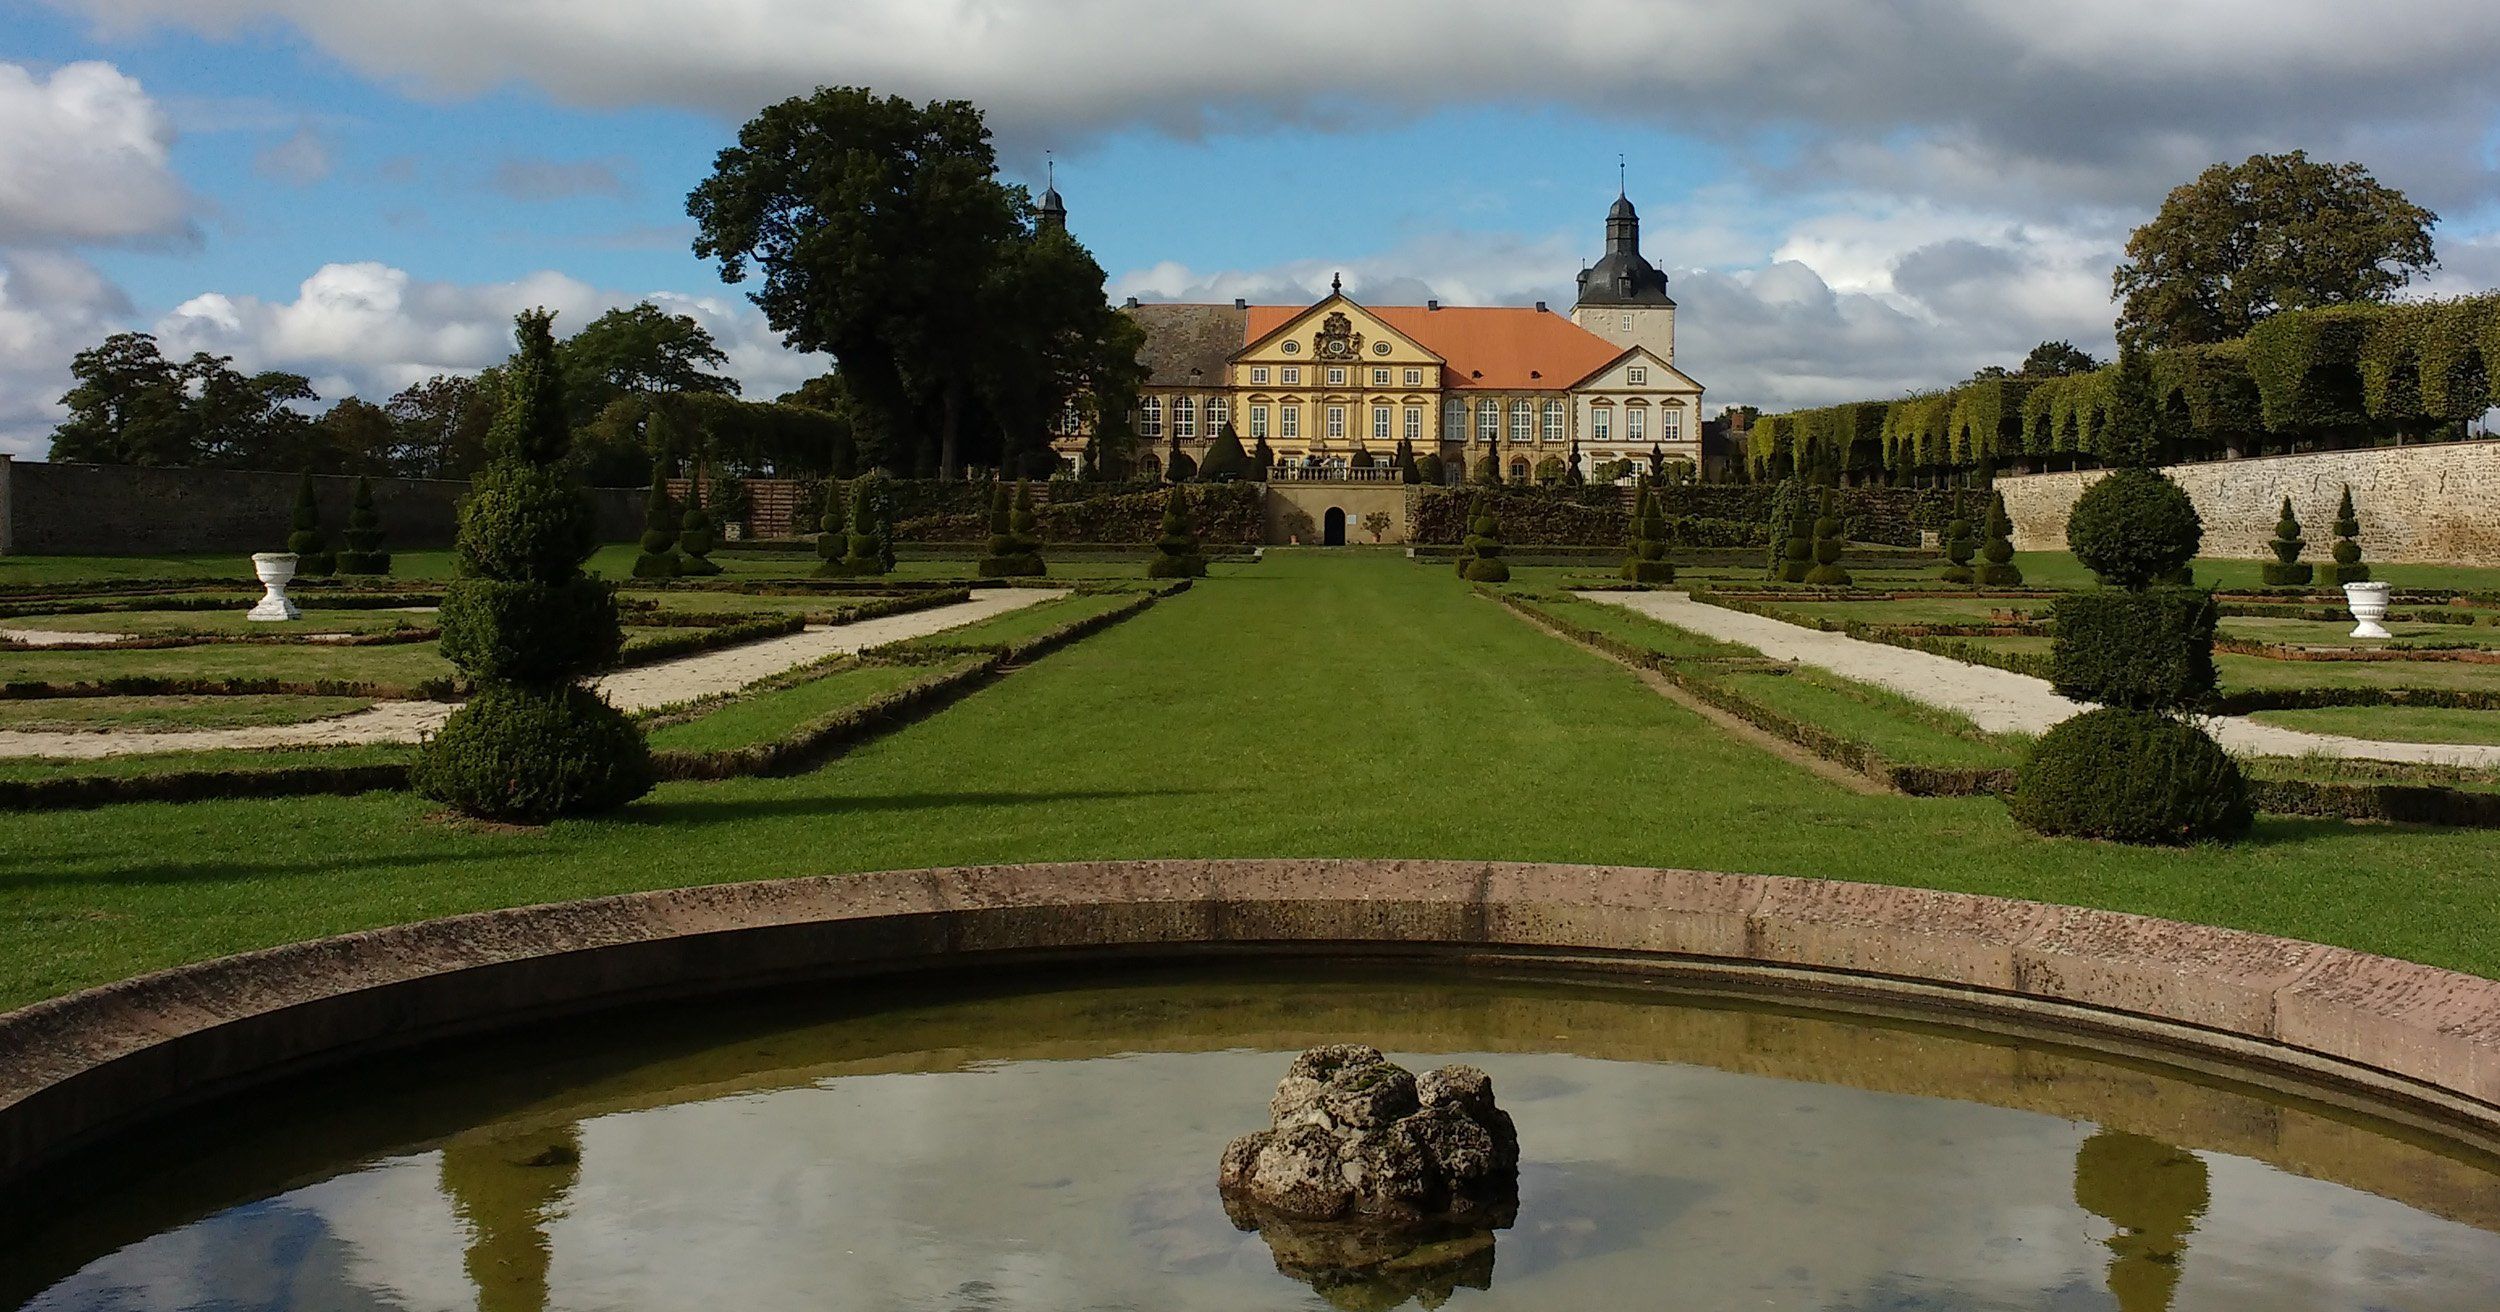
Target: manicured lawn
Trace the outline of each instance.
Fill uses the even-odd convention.
[[[1802,666],[1786,673],[1739,672],[1713,676],[1747,697],[1785,714],[1869,745],[1895,762],[1950,767],[2011,767],[2022,757],[2013,740],[1989,738],[1963,717],[1928,707],[1880,689]]]
[[[2405,687],[2500,691],[2500,664],[2435,661],[2297,661],[2222,653],[2214,657],[2223,690],[2311,687]],[[2046,640],[2037,640],[2046,651]]]
[[[1086,594],[1057,598],[1010,611],[976,623],[909,640],[901,645],[916,650],[947,651],[1014,643],[1040,635],[1064,624],[1131,604],[1135,598],[1125,594]]]
[[[2500,591],[2500,567],[2476,567],[2372,562],[2373,579],[2406,588]],[[2096,580],[2067,552],[2021,552],[2014,562],[2024,571],[2026,586],[2068,588],[2092,586]],[[2197,584],[2241,591],[2262,588],[2261,561],[2200,557],[2192,566]],[[2329,542],[2312,541],[2309,555],[2323,560]],[[2312,589],[2322,595],[2339,592],[2337,586],[2320,582]]]
[[[2375,707],[2344,707],[2258,712],[2250,718],[2295,729],[2389,741],[2468,744],[2500,744],[2500,711],[2421,707],[2383,706]]]
[[[2009,622],[2005,616],[2046,618],[2050,603],[2045,600],[1972,598],[1918,598],[1893,601],[1781,601],[1775,607],[1784,614],[1810,620],[1857,621],[1880,625],[1920,625],[1933,624],[1978,625]]]
[[[80,650],[68,648],[0,651],[0,682],[73,683],[135,677],[223,679],[348,680],[403,686],[452,675],[454,669],[439,655],[439,641],[361,646],[314,643],[281,645],[230,644],[135,650]]]
[[[411,795],[154,804],[0,818],[0,1006],[237,949],[466,910],[671,885],[946,863],[1149,857],[1360,856],[1543,860],[1680,866],[1895,882],[2091,904],[2317,939],[2500,976],[2500,832],[2406,830],[2270,818],[2239,848],[2169,852],[2036,839],[2015,829],[1996,800],[1860,796],[1720,733],[1611,663],[1553,638],[1458,583],[1392,554],[1281,552],[1237,578],[1216,578],[804,776],[666,785],[619,816],[515,834],[444,822]]]
[[[317,633],[380,633],[397,629],[432,628],[437,623],[435,615],[383,609],[306,609],[300,621],[258,622],[246,619],[247,602],[230,611],[112,611],[23,617],[0,622],[0,634],[13,629],[123,633],[146,636],[203,634],[220,635],[246,634],[263,637],[284,638]]]
[[[2395,621],[2384,624],[2394,639],[2364,639],[2351,637],[2352,620],[2327,621],[2292,618],[2226,616],[2219,621],[2218,631],[2221,635],[2273,643],[2307,646],[2394,648],[2442,645],[2500,646],[2500,628],[2488,626]]]
[[[249,696],[44,698],[0,700],[0,730],[96,730],[163,731],[287,724],[351,713],[373,704],[363,697]]]
[[[971,662],[967,659],[942,665],[894,665],[845,662],[828,667],[823,675],[791,686],[745,695],[691,721],[659,727],[649,734],[652,748],[666,750],[716,750],[777,740],[830,713],[868,701],[875,696]]]
[[[19,780],[75,775],[136,776],[209,770],[258,769],[305,765],[338,766],[373,764],[407,759],[414,748],[397,744],[375,744],[355,746],[261,751],[246,750],[118,755],[91,759],[57,760],[34,758],[0,758],[0,779]],[[10,833],[24,817],[0,811],[0,834]]]

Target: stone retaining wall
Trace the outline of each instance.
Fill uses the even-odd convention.
[[[0,554],[113,556],[283,550],[301,477],[298,473],[14,461],[0,455]],[[448,546],[457,530],[457,505],[468,489],[467,481],[374,478],[375,504],[384,524],[386,551]],[[591,489],[601,541],[620,542],[639,537],[646,489]],[[356,478],[351,476],[315,476],[321,522],[335,549],[342,545]]]
[[[2197,463],[2170,467],[2166,472],[2188,492],[2205,522],[2203,554],[2221,558],[2268,558],[2282,498],[2289,495],[2310,547],[2303,559],[2325,562],[2333,540],[2334,511],[2347,484],[2355,499],[2365,560],[2500,566],[2500,439]],[[2098,470],[2000,477],[1994,485],[2004,494],[2017,550],[2063,551],[2067,518],[2083,489],[2106,474]]]
[[[2500,982],[2308,943],[2101,911],[1886,886],[1651,869],[1426,861],[1253,860],[1124,862],[887,872],[684,889],[481,913],[276,948],[140,977],[0,1016],[0,1187],[70,1152],[182,1107],[357,1054],[602,1007],[796,981],[930,968],[973,969],[1071,953],[1169,956],[1208,948],[1341,955],[1442,949],[1479,961],[1553,960],[1761,990],[1795,999],[1869,999],[1919,1012],[2117,1037],[2243,1076],[2292,1078],[2322,1097],[2343,1093],[2485,1148],[2500,1144]]]

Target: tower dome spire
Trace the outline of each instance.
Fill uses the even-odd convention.
[[[1055,162],[1046,150],[1046,186],[1037,206],[1040,227],[1064,230],[1066,222],[1066,208],[1063,200],[1055,187]]]

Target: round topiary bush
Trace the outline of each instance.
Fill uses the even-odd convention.
[[[1472,509],[1468,550],[1461,568],[1462,577],[1472,582],[1507,582],[1510,577],[1509,566],[1500,558],[1504,548],[1500,535],[1498,522],[1489,499],[1480,492]]]
[[[1975,581],[1976,575],[1971,563],[1977,551],[1976,530],[1964,506],[1962,492],[1957,488],[1953,493],[1951,515],[1941,535],[1941,545],[1948,564],[1939,576],[1946,582],[1967,584]]]
[[[540,824],[563,815],[612,810],[646,793],[654,781],[651,761],[638,727],[598,695],[573,684],[552,687],[502,683],[479,692],[444,724],[413,764],[411,782],[418,792],[472,816],[509,823]]]
[[[1849,571],[1840,564],[1845,546],[1843,521],[1839,514],[1836,494],[1830,487],[1821,491],[1819,510],[1813,522],[1812,558],[1816,564],[1804,575],[1804,583],[1825,586],[1852,586],[1854,581]]]
[[[2120,468],[2093,485],[2079,498],[2068,522],[2067,541],[2076,558],[2108,585],[2139,590],[2155,580],[2176,575],[2194,558],[2202,539],[2201,518],[2184,490],[2162,474],[2146,468]]]
[[[2211,737],[2191,722],[2152,712],[2103,707],[2072,718],[2050,729],[2018,771],[2009,809],[2017,822],[2042,834],[2098,838],[2128,843],[2172,845],[2234,839],[2246,833],[2254,816],[2246,783],[2235,763]]]
[[[485,682],[555,683],[611,664],[623,646],[613,588],[602,580],[579,578],[557,583],[476,579],[446,590],[440,609],[441,653],[473,679]]]

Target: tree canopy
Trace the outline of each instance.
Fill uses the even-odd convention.
[[[568,407],[575,425],[585,424],[620,395],[674,393],[737,395],[740,389],[737,380],[711,372],[728,361],[707,329],[689,315],[669,313],[646,301],[603,313],[557,347]]]
[[[2090,372],[2100,367],[2100,363],[2067,340],[2042,341],[2028,353],[2017,371],[2019,377],[2034,379],[2071,376]]]
[[[247,375],[234,369],[231,358],[200,352],[179,363],[164,358],[151,334],[124,331],[78,354],[71,363],[76,385],[60,399],[70,413],[54,434],[51,457],[63,461],[143,465],[336,470],[342,466],[324,447],[310,417],[291,403],[318,400],[305,376],[276,370]]]
[[[2153,220],[2134,231],[2113,277],[2114,291],[2123,300],[2117,328],[2122,342],[2164,348],[2218,342],[2245,335],[2260,321],[2282,310],[2384,300],[2417,273],[2436,265],[2430,229],[2438,217],[2377,180],[2359,163],[2313,163],[2302,150],[2280,155],[2253,155],[2238,165],[2218,164],[2168,195]]]

